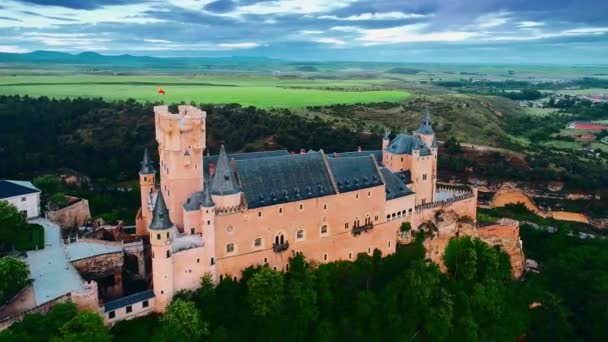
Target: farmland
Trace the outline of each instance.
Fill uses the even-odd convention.
[[[398,102],[409,98],[411,94],[402,90],[374,90],[383,80],[339,80],[285,79],[274,77],[238,77],[223,76],[190,78],[167,76],[28,76],[8,77],[0,77],[0,94],[7,95],[22,94],[60,98],[67,97],[101,97],[111,100],[132,98],[141,101],[162,101],[167,103],[184,102],[211,103],[215,104],[230,103],[239,103],[244,106],[254,106],[262,108],[277,107],[289,108],[338,104],[370,103],[387,101]],[[166,92],[165,97],[157,94],[157,86],[162,85]]]

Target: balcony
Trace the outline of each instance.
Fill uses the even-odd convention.
[[[356,236],[360,235],[361,233],[371,231],[369,230],[373,229],[373,224],[371,223],[367,224],[362,226],[354,227],[353,226],[352,233],[355,237]]]
[[[273,251],[276,253],[280,253],[287,250],[289,248],[289,244],[287,241],[283,243],[273,244]]]

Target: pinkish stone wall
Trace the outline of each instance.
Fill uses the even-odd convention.
[[[202,189],[203,183],[202,163],[203,151],[206,146],[205,122],[207,114],[194,106],[179,106],[179,112],[174,114],[169,112],[168,106],[154,106],[155,116],[156,138],[158,145],[160,160],[160,187],[169,210],[173,222],[180,231],[183,229],[183,213],[182,206],[192,192]]]
[[[50,211],[46,212],[46,217],[51,221],[57,224],[63,228],[69,228],[81,226],[86,223],[91,216],[88,200],[84,199],[80,199],[80,200],[61,209],[54,211]]]

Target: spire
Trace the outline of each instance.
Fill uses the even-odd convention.
[[[156,200],[155,206],[153,212],[153,217],[151,223],[149,227],[152,230],[158,230],[169,229],[174,225],[170,219],[168,209],[164,200],[163,196],[162,191],[159,191]]]
[[[142,174],[154,174],[155,172],[152,161],[150,160],[148,151],[147,146],[144,151],[143,159],[142,159],[141,163],[141,167],[139,173]]]
[[[384,134],[383,139],[385,140],[389,140],[390,134],[391,134],[391,130],[389,128],[385,127],[384,130]]]
[[[228,157],[225,151],[224,145],[222,145],[217,163],[215,167],[215,172],[213,176],[213,182],[211,188],[211,194],[216,195],[227,195],[234,194],[239,192],[234,174],[230,165]]]
[[[415,131],[422,134],[434,134],[432,127],[432,121],[430,111],[427,106],[425,110],[424,116],[421,122],[420,127]]]
[[[215,205],[211,197],[211,191],[210,187],[211,187],[207,178],[206,177],[203,193],[203,197],[201,206],[207,208],[212,207]]]

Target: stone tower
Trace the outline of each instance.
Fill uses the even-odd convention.
[[[223,145],[222,145],[213,176],[213,181],[210,192],[212,200],[218,209],[235,209],[239,207],[241,203],[241,196],[242,194],[239,188],[231,165]]]
[[[171,221],[168,209],[163,196],[162,192],[159,192],[156,201],[152,215],[152,220],[149,227],[150,237],[150,242],[152,253],[152,263],[153,285],[155,296],[155,311],[162,312],[166,306],[170,303],[174,293],[172,242],[176,233],[175,227]]]
[[[385,128],[382,142],[382,150],[386,149],[388,146],[390,142],[390,137],[391,131],[387,128]]]
[[[155,171],[147,149],[145,147],[143,158],[141,162],[141,167],[139,173],[140,195],[141,202],[140,213],[137,218],[136,231],[136,235],[144,235],[148,234],[148,227],[152,218],[152,209],[151,196],[155,187]]]
[[[430,155],[424,156],[417,156],[417,170],[413,170],[412,175],[416,172],[415,187],[415,191],[418,195],[416,204],[429,203],[434,201],[436,190],[437,166],[437,154],[438,150],[435,135],[432,126],[432,121],[430,112],[427,107],[419,128],[412,133],[421,140],[430,151]]]
[[[182,105],[178,107],[178,113],[170,113],[167,106],[154,106],[155,115],[156,137],[158,144],[160,160],[161,189],[168,207],[171,219],[179,230],[184,230],[182,206],[192,193],[199,191],[203,188],[203,152],[206,147],[205,127],[206,123],[206,113],[195,107]]]

